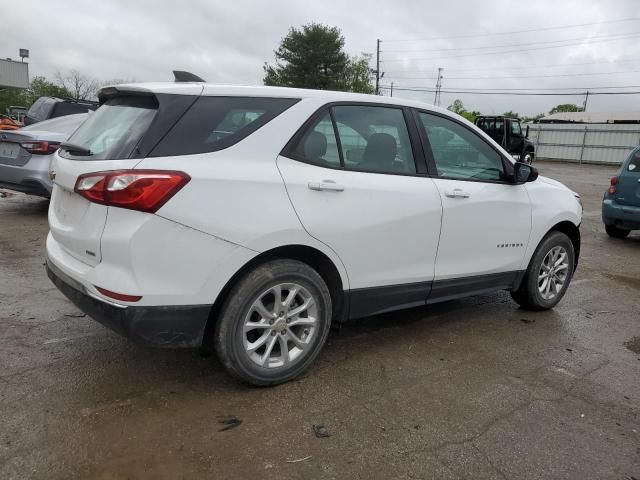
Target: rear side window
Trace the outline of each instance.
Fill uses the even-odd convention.
[[[640,175],[640,148],[638,148],[632,152],[629,158],[628,164],[626,168],[627,171],[636,173]]]
[[[151,96],[121,96],[110,99],[91,115],[87,119],[66,142],[88,150],[88,156],[69,149],[61,149],[61,155],[67,158],[88,160],[124,159],[129,157],[142,137],[147,131],[156,114],[158,106],[157,100]]]
[[[299,99],[281,98],[204,96],[199,98],[153,150],[149,156],[153,157],[197,154],[216,151],[230,147],[248,136],[294,104]]]

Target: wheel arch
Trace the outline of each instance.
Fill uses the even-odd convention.
[[[571,241],[573,245],[575,254],[574,271],[577,267],[580,253],[581,245],[581,237],[579,227],[570,221],[566,220],[567,221],[562,221],[554,225],[545,236],[552,231],[558,231],[567,235]]]
[[[206,326],[202,346],[208,350],[212,344],[213,335],[216,321],[227,298],[229,293],[235,284],[246,274],[260,265],[276,259],[291,259],[303,262],[315,269],[323,279],[329,288],[333,307],[333,321],[341,322],[346,313],[345,286],[339,270],[330,257],[318,249],[307,245],[297,244],[291,244],[272,248],[257,255],[243,265],[226,283],[218,295],[212,306]]]

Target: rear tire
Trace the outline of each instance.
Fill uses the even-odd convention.
[[[552,231],[542,240],[533,255],[527,270],[519,288],[511,293],[512,298],[523,308],[534,311],[540,311],[553,308],[564,296],[573,275],[575,263],[575,253],[573,245],[568,236],[561,232]]]
[[[304,372],[316,358],[323,346],[329,333],[332,314],[331,296],[324,280],[315,270],[306,264],[295,260],[284,259],[267,262],[248,273],[232,288],[219,316],[214,333],[214,347],[221,362],[230,374],[246,382],[259,386],[269,386],[289,381]]]
[[[614,238],[623,239],[629,235],[630,231],[631,230],[625,229],[621,229],[617,227],[614,225],[605,225],[605,229],[607,234],[611,237]]]

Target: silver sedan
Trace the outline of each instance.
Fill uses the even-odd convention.
[[[57,149],[60,143],[65,141],[80,125],[87,118],[88,114],[84,113],[59,117],[45,121],[13,131],[0,131],[0,187],[37,196],[50,197],[53,183],[49,177],[49,166],[52,155]]]

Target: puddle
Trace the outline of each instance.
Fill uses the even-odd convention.
[[[637,354],[640,354],[640,337],[636,336],[637,337],[634,337],[630,340],[624,343],[625,347],[631,351]]]

